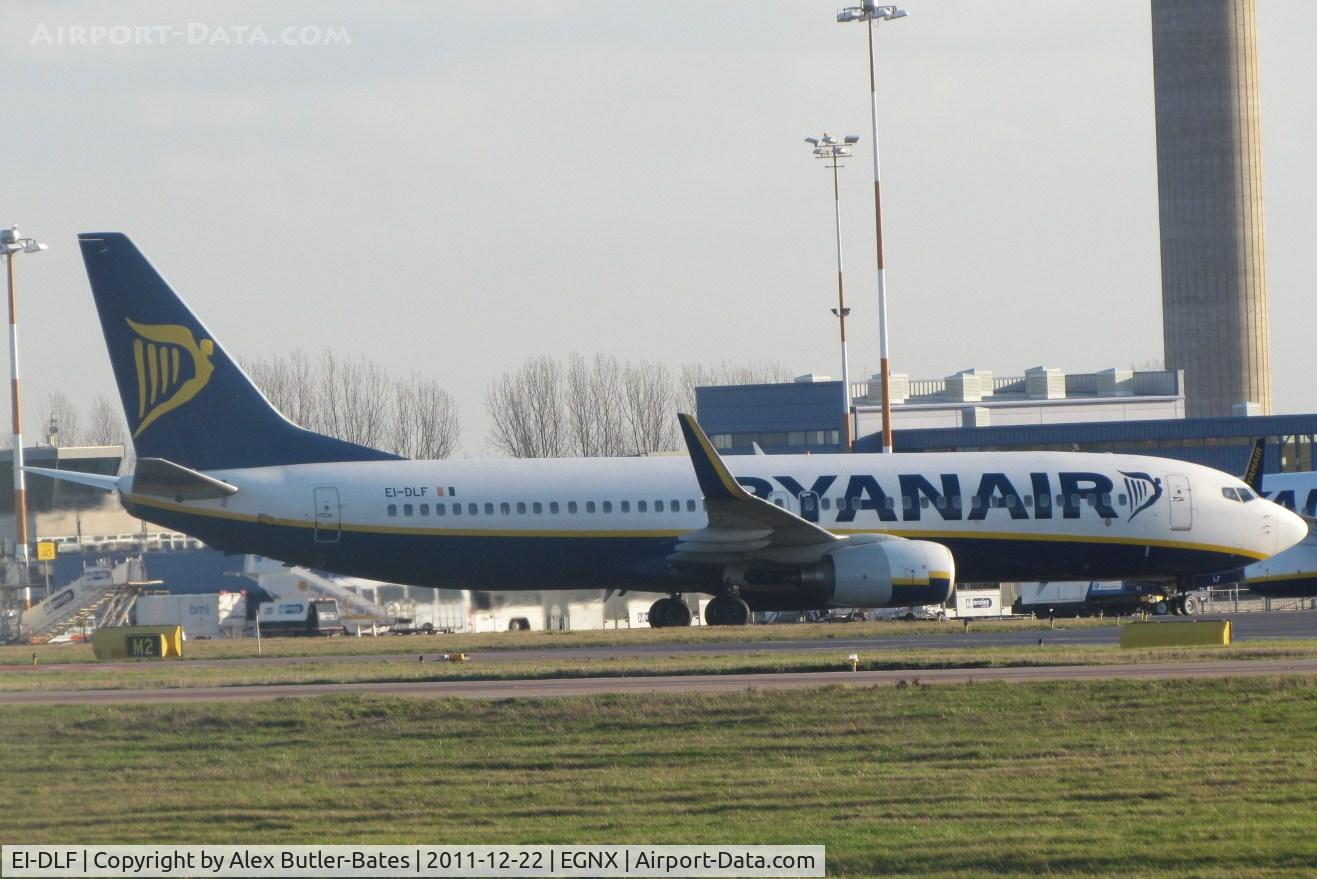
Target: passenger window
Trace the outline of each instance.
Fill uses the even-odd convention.
[[[785,508],[785,502],[780,498],[774,498],[773,503],[780,508]]]
[[[1127,495],[1123,493],[1119,493],[1117,496],[1117,503],[1119,506],[1123,506],[1127,505]]]
[[[1100,498],[1102,506],[1109,507],[1111,504],[1111,493],[1103,493]]]
[[[831,510],[831,499],[824,497],[821,500],[821,506],[823,510]]]
[[[889,512],[895,510],[895,500],[889,496],[883,499],[883,507]]]
[[[516,506],[518,515],[519,514],[525,515],[526,511],[526,504],[523,502],[518,502]]]
[[[912,510],[914,507],[914,498],[908,495],[904,495],[902,498],[902,506],[903,510],[908,511]]]
[[[468,515],[477,515],[478,511],[478,506],[474,503],[469,503],[467,509]],[[487,514],[492,514],[493,510],[492,504],[487,503],[485,506]]]
[[[446,506],[440,502],[435,505],[435,514],[438,516],[444,516],[446,513]]]
[[[694,512],[696,509],[696,502],[692,499],[687,499],[687,512]]]
[[[594,501],[587,501],[585,508],[587,514],[593,514],[596,510],[596,506]]]
[[[555,501],[556,502],[550,502],[549,509],[550,514],[559,514],[559,503]],[[574,506],[574,502],[571,502],[572,512],[575,512]]]
[[[387,515],[391,517],[396,517],[398,512],[396,504],[389,504],[387,507]]]
[[[493,515],[495,511],[494,504],[491,502],[486,502],[484,505],[484,511],[486,515]],[[506,512],[507,503],[502,504],[504,508],[504,512]]]
[[[1023,503],[1026,508],[1031,508],[1033,505],[1033,501],[1034,499],[1032,494],[1028,494],[1023,497]]]
[[[608,514],[606,513],[611,513],[613,509],[611,501],[606,500],[602,502],[602,512]]]
[[[637,511],[642,513],[647,512],[647,502],[643,500],[637,501]]]
[[[413,515],[413,504],[403,504],[403,515],[409,517]]]
[[[942,510],[946,509],[947,505],[947,497],[940,495],[935,499],[935,505],[938,510]]]
[[[459,503],[453,503],[453,514],[456,516],[462,516],[462,505]]]
[[[655,500],[654,507],[656,512],[664,512],[664,502],[661,500]]]
[[[543,510],[543,506],[541,502],[533,502],[532,507],[532,512],[535,514],[542,514]]]
[[[620,513],[630,513],[630,503],[627,499],[620,502]]]
[[[669,500],[669,510],[673,512],[679,512],[681,508],[679,501],[675,500]]]
[[[425,503],[419,504],[419,515],[424,516],[429,516],[429,505]]]

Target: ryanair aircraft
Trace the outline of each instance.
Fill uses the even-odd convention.
[[[116,490],[130,513],[221,548],[368,578],[432,587],[487,589],[616,589],[668,593],[650,611],[651,625],[688,625],[691,617],[680,593],[710,593],[705,617],[710,624],[744,624],[752,610],[901,606],[943,602],[952,593],[956,573],[965,581],[1142,579],[1172,582],[1268,557],[1298,541],[1308,531],[1300,517],[1254,495],[1239,479],[1207,468],[1149,457],[1059,453],[962,453],[879,455],[745,456],[723,461],[693,418],[678,415],[689,456],[603,459],[413,461],[301,429],[279,414],[125,235],[81,234],[81,248],[138,457],[134,473],[109,478],[29,467],[32,472]]]

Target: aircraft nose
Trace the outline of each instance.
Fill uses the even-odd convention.
[[[1278,540],[1277,553],[1282,552],[1306,539],[1309,532],[1308,524],[1301,516],[1283,507],[1276,505],[1276,514],[1278,518],[1277,536]]]

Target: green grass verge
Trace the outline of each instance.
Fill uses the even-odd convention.
[[[598,647],[667,644],[696,644],[872,638],[912,635],[940,635],[964,632],[963,625],[957,622],[924,622],[882,621],[866,623],[757,625],[742,627],[694,626],[682,629],[619,629],[559,632],[516,632],[423,636],[389,636],[354,638],[263,638],[261,655],[289,657],[335,655],[402,654],[522,649],[535,650],[560,647]],[[27,645],[0,646],[0,665],[29,665],[34,652],[42,664],[95,661],[89,644]],[[184,659],[248,658],[258,656],[255,639],[188,641]],[[972,632],[1048,630],[1046,620],[1004,620],[972,622]],[[1056,630],[1115,626],[1116,620],[1059,620]]]
[[[140,662],[108,668],[70,664],[35,669],[0,669],[0,691],[211,687],[275,684],[373,683],[448,680],[492,680],[710,674],[797,673],[846,670],[849,650],[832,653],[783,651],[724,654],[680,654],[639,658],[599,658],[583,657],[484,664],[477,653],[469,663],[436,662],[432,653],[421,663],[414,654],[406,658],[356,662],[316,660],[286,664],[213,663],[205,665],[175,661]],[[1317,657],[1317,643],[1307,641],[1228,648],[1188,648],[1125,650],[1112,646],[1043,646],[859,651],[861,670],[903,670],[1075,665],[1120,665],[1168,660],[1272,659]]]
[[[0,713],[0,729],[7,744],[6,783],[17,804],[0,816],[0,837],[10,842],[269,843],[823,843],[831,875],[901,877],[1121,876],[1272,877],[1310,875],[1317,860],[1317,748],[1317,681],[1268,677],[1244,681],[1078,682],[581,698],[492,702],[366,698],[303,699],[251,704],[36,706]]]

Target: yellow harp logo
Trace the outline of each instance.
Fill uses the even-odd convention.
[[[187,403],[209,382],[215,367],[210,361],[214,348],[213,340],[204,338],[198,343],[188,328],[178,325],[146,325],[127,319],[127,324],[138,335],[133,341],[133,352],[137,379],[139,424],[133,434],[134,439],[159,417]]]

